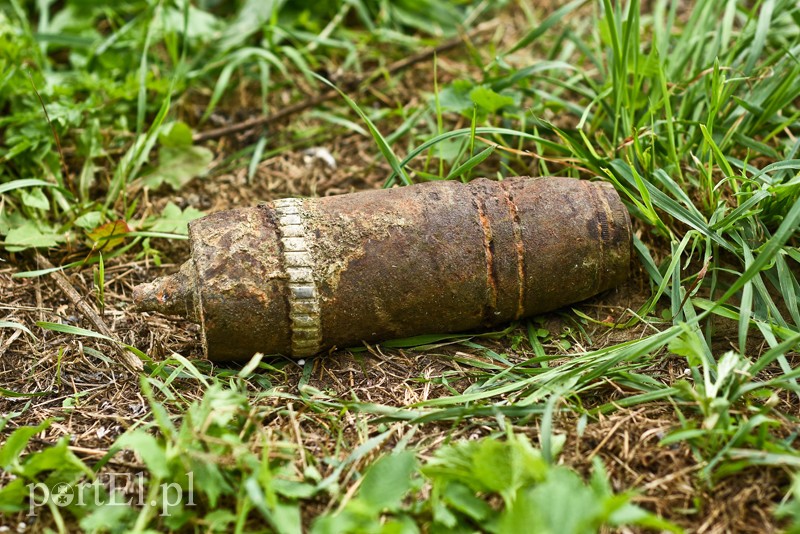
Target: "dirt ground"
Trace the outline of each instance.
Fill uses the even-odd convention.
[[[101,458],[119,435],[149,414],[147,404],[140,393],[138,379],[115,362],[115,353],[107,343],[33,328],[36,321],[52,321],[92,329],[50,277],[12,279],[14,272],[38,268],[32,254],[21,252],[0,265],[0,318],[24,323],[35,331],[36,341],[16,330],[0,329],[0,385],[18,392],[49,392],[46,396],[31,398],[0,397],[0,413],[7,414],[29,407],[12,421],[14,427],[57,417],[45,436],[34,439],[34,447],[54,442],[61,436],[70,434],[72,451],[89,464]],[[556,428],[568,436],[561,461],[588,474],[593,456],[603,459],[615,490],[639,489],[638,503],[697,533],[768,532],[778,529],[772,513],[790,481],[789,473],[778,468],[749,470],[710,485],[698,478],[699,463],[688,445],[661,446],[658,441],[678,423],[673,405],[652,403],[590,419],[581,433],[575,415],[564,413],[556,418]],[[297,149],[263,161],[250,184],[245,168],[196,180],[177,194],[167,190],[149,192],[141,214],[157,213],[169,202],[210,212],[293,195],[332,195],[379,187],[390,171],[370,140],[355,133],[321,140],[336,160],[335,169]],[[338,351],[315,359],[308,385],[338,395],[397,407],[450,394],[449,386],[462,391],[470,382],[470,373],[451,356],[472,350],[456,344],[425,351],[371,347],[363,352]],[[197,325],[154,314],[137,314],[130,310],[132,286],[176,270],[189,251],[185,242],[158,241],[155,246],[162,251],[164,262],[159,268],[148,258],[136,259],[133,253],[106,262],[106,307],[101,316],[119,340],[137,347],[158,361],[175,352],[192,359],[202,357]],[[619,317],[641,305],[650,294],[646,278],[638,265],[628,283],[579,306],[584,313],[599,319]],[[335,441],[317,415],[305,412],[296,422],[278,415],[268,424],[297,443],[307,455],[335,454]],[[456,424],[436,423],[420,426],[411,441],[424,450],[432,450],[445,440],[484,435],[490,431],[489,421],[478,418]],[[421,64],[398,76],[392,84],[371,91],[389,103],[410,102],[433,89],[430,64]],[[266,374],[266,379],[286,392],[296,393],[304,369],[292,361],[271,361],[282,372]],[[596,327],[590,332],[593,343],[581,346],[590,350],[644,335],[647,325],[620,331]],[[653,367],[642,371],[670,383],[684,374],[677,360],[664,353]],[[92,268],[70,270],[67,274],[72,286],[94,306]],[[252,132],[210,143],[219,161],[252,138]],[[506,353],[513,362],[532,356],[527,346],[509,347],[513,335],[499,341],[480,341]],[[458,51],[440,58],[439,71],[444,81],[464,72]],[[352,415],[342,423],[346,442],[355,447],[366,430],[362,421]],[[598,406],[626,394],[609,384],[583,399],[584,404]],[[276,133],[314,127],[314,120],[300,114],[288,123],[270,126]],[[70,250],[54,251],[49,260],[58,265],[86,255],[86,249],[78,246]],[[518,421],[515,429],[538,440],[539,420]],[[563,315],[556,313],[544,317],[549,330],[557,332],[567,327]],[[243,86],[241,108],[257,109],[257,92]],[[203,395],[196,382],[185,381],[182,392],[188,400]],[[134,457],[119,455],[110,463],[136,468]],[[66,406],[63,401],[75,393],[81,394],[79,406]],[[196,114],[193,102],[178,112],[188,117]],[[44,516],[31,529],[37,532],[49,524]],[[24,517],[6,517],[7,524],[16,525]],[[398,428],[397,440],[409,429]],[[281,399],[261,399],[281,405]],[[316,511],[330,505],[321,501]],[[314,506],[304,512],[313,516]]]

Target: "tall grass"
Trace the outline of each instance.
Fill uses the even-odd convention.
[[[608,326],[628,328],[643,321],[661,331],[641,340],[574,355],[557,367],[543,369],[541,356],[510,367],[489,367],[485,376],[462,394],[428,401],[423,421],[485,413],[485,408],[536,406],[541,414],[554,395],[566,399],[573,410],[584,411],[579,395],[612,380],[634,392],[629,398],[588,410],[594,413],[665,398],[695,408],[681,418],[685,427],[667,440],[687,440],[707,462],[706,475],[725,463],[724,474],[766,461],[762,456],[739,453],[735,462],[725,464],[732,448],[774,448],[794,457],[798,453],[787,441],[751,440],[748,434],[782,416],[759,404],[766,391],[798,392],[796,374],[787,356],[797,350],[800,339],[797,231],[800,226],[800,170],[798,130],[800,8],[795,2],[775,0],[756,3],[701,1],[684,10],[678,2],[656,1],[648,12],[637,2],[575,2],[565,5],[543,20],[531,20],[532,29],[482,70],[482,78],[455,81],[435,96],[436,113],[457,112],[472,120],[472,128],[435,134],[411,149],[399,165],[415,180],[463,177],[486,152],[461,151],[437,177],[426,172],[430,158],[417,167],[418,156],[461,138],[462,147],[484,138],[503,155],[499,175],[557,172],[614,183],[635,218],[642,237],[635,237],[635,249],[652,286],[652,296],[642,307]],[[667,383],[636,371],[669,354],[683,359],[693,380]],[[731,353],[721,354],[712,350],[719,322],[733,319],[738,325]],[[475,95],[478,86],[509,102],[497,110]],[[779,369],[780,378],[762,374],[766,368]],[[738,411],[743,404],[761,419]],[[386,182],[391,186],[399,176],[395,171]],[[789,456],[768,456],[778,464]]]

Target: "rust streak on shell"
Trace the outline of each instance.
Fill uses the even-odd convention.
[[[484,200],[478,197],[477,191],[473,190],[473,204],[476,210],[481,228],[483,231],[483,247],[485,252],[487,277],[488,301],[484,307],[483,316],[485,323],[490,322],[497,307],[497,295],[498,291],[497,282],[497,275],[494,264],[493,239],[491,225],[490,221],[486,214],[483,204]]]
[[[519,298],[514,320],[519,319],[524,314],[524,305],[526,296],[525,291],[526,282],[525,275],[525,248],[523,240],[519,213],[510,192],[504,188],[503,193],[504,198],[512,215],[513,227],[513,232],[515,243],[515,248],[517,257],[518,291]]]
[[[597,216],[600,228],[599,229],[600,238],[598,243],[601,253],[601,257],[605,258],[606,247],[611,244],[611,231],[610,226],[614,224],[614,215],[608,203],[606,196],[602,190],[595,189],[592,194],[598,199],[602,209],[597,211]],[[597,287],[602,287],[605,282],[606,266],[604,261],[599,270],[598,268],[598,276]]]

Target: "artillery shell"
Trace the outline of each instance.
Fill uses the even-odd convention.
[[[305,357],[326,349],[428,333],[454,332],[483,328],[554,309],[591,297],[622,282],[629,273],[631,233],[630,216],[611,185],[565,178],[509,179],[499,182],[479,178],[467,184],[447,181],[313,199],[287,198],[249,208],[218,212],[190,223],[191,256],[178,273],[134,288],[136,308],[186,316],[202,324],[204,353],[212,360],[245,360],[257,352]]]

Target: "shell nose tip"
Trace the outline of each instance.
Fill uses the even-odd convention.
[[[153,282],[140,284],[134,287],[132,295],[134,308],[138,311],[160,311],[166,300],[162,292],[160,300],[158,296],[160,287],[160,279]]]
[[[134,309],[139,312],[154,311],[166,314],[181,316],[192,320],[196,318],[194,295],[195,288],[191,274],[191,266],[184,265],[179,272],[157,279],[151,282],[138,285],[133,288],[132,296]]]

